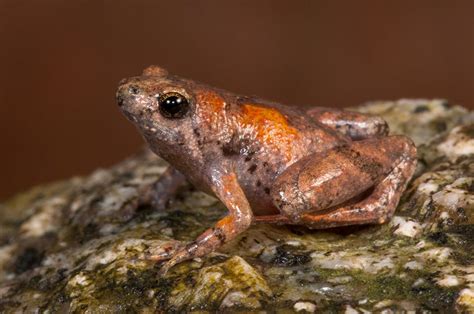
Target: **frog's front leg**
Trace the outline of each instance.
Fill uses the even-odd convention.
[[[148,204],[152,205],[154,209],[160,210],[164,210],[168,204],[176,195],[180,188],[187,184],[187,181],[184,175],[174,168],[169,166],[163,174],[159,178],[154,184],[147,186],[145,190],[141,194],[141,198],[140,203],[144,204]]]
[[[253,218],[252,211],[247,199],[239,184],[235,173],[223,171],[213,170],[211,177],[212,188],[217,197],[222,201],[229,211],[229,214],[217,222],[215,226],[207,230],[191,243],[180,249],[172,255],[170,260],[163,265],[161,269],[161,273],[166,273],[168,269],[180,262],[197,257],[203,256],[215,250],[227,242],[233,239],[239,234],[244,231],[251,225]]]
[[[349,111],[320,107],[316,107],[307,110],[307,114],[313,119],[335,130],[348,136],[353,140],[361,140],[379,136],[386,136],[389,132],[389,128],[387,122],[380,117]]]

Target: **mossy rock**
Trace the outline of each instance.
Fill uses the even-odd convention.
[[[208,256],[179,264],[165,276],[159,276],[159,267],[148,258],[171,246],[190,241],[225,214],[225,207],[214,198],[189,188],[172,201],[168,210],[159,213],[148,206],[137,206],[138,197],[150,185],[157,180],[166,167],[164,162],[147,151],[136,155],[109,169],[99,169],[89,176],[37,187],[0,204],[0,312],[167,312],[276,312],[280,313],[325,311],[346,312],[380,311],[384,310],[401,311],[474,312],[474,175],[474,115],[461,107],[453,106],[442,100],[401,100],[394,102],[375,102],[353,109],[383,116],[390,124],[393,133],[405,134],[413,138],[419,147],[419,164],[415,177],[410,184],[393,219],[385,225],[352,227],[321,231],[292,226],[256,225],[217,252]]]

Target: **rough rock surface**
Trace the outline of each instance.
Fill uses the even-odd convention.
[[[311,231],[301,227],[256,225],[219,251],[204,258],[183,263],[173,268],[164,278],[158,275],[159,267],[146,258],[159,252],[163,243],[190,241],[224,214],[225,209],[216,199],[190,189],[182,192],[172,203],[167,211],[157,212],[146,206],[136,206],[138,195],[158,178],[165,168],[165,163],[147,152],[139,154],[109,169],[98,170],[89,176],[35,188],[0,204],[0,312],[115,312],[179,312],[188,311],[259,312],[264,311],[277,313],[328,311],[346,312],[418,310],[474,312],[474,114],[440,100],[402,100],[394,102],[373,102],[356,110],[378,114],[387,119],[394,133],[402,133],[411,136],[419,146],[419,167],[392,221],[382,226],[348,227],[335,230]]]

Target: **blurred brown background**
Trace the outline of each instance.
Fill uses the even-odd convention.
[[[138,74],[148,64],[158,64],[175,73],[240,93],[256,95],[294,105],[352,106],[368,100],[408,97],[442,97],[474,109],[474,1],[190,1],[123,0],[57,1],[0,0],[0,179],[0,199],[37,183],[88,173],[98,167],[111,165],[139,149],[143,142],[130,123],[123,118],[116,107],[114,96],[116,85],[121,78]]]

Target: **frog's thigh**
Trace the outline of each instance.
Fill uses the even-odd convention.
[[[335,130],[348,136],[354,140],[359,140],[371,138],[375,136],[387,135],[389,131],[388,123],[380,117],[368,115],[360,113],[328,108],[315,107],[308,110],[307,113],[311,118]]]
[[[322,154],[309,156],[291,166],[278,177],[272,189],[272,194],[275,204],[283,215],[287,217],[294,223],[301,222],[307,214],[334,207],[355,198],[372,187],[382,182],[390,182],[384,184],[395,185],[401,181],[405,184],[408,179],[389,180],[397,167],[405,167],[403,161],[407,158],[412,158],[415,150],[410,140],[401,136],[386,137],[370,139],[353,143],[349,146],[339,147]],[[411,177],[412,172],[408,171]],[[373,194],[368,198],[372,198]]]
[[[351,205],[344,206],[321,213],[306,213],[302,215],[297,223],[312,228],[319,229],[350,225],[377,223],[383,223],[392,216],[403,192],[416,167],[416,149],[409,139],[402,137],[389,137],[387,143],[380,148],[383,152],[385,145],[392,143],[394,147],[392,153],[385,152],[393,156],[398,154],[398,157],[391,171],[380,183],[376,185],[373,191],[368,197],[361,201]],[[263,222],[286,223],[296,223],[289,218],[282,215],[270,217],[270,215],[257,220]]]
[[[350,225],[369,224],[382,224],[392,217],[402,194],[409,180],[412,176],[416,167],[416,152],[413,150],[406,153],[388,176],[379,184],[376,187],[371,195],[362,201],[352,205],[342,207],[330,212],[322,214],[304,214],[301,218],[301,224],[314,229],[320,229]]]

